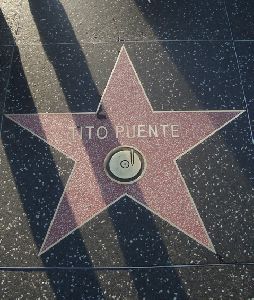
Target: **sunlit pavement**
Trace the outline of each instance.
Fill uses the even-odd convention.
[[[171,1],[153,0],[104,1],[100,0],[2,0],[0,20],[0,102],[1,124],[0,173],[0,299],[250,299],[254,299],[254,230],[253,226],[254,206],[254,83],[254,3],[250,0],[178,0]]]

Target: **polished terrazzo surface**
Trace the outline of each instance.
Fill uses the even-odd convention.
[[[0,27],[0,112],[1,116],[0,171],[0,270],[0,299],[252,299],[254,295],[254,236],[253,232],[254,198],[254,90],[253,85],[254,63],[254,6],[251,0],[215,1],[147,1],[143,0],[113,1],[58,0],[46,1],[3,0],[1,4]],[[185,190],[190,194],[199,219],[213,246],[214,251],[161,216],[165,211],[148,210],[146,193],[140,201],[136,201],[128,194],[91,217],[88,221],[79,223],[75,214],[59,219],[64,225],[72,219],[80,226],[38,256],[61,198],[72,175],[74,164],[73,157],[52,144],[52,138],[61,142],[61,132],[54,133],[50,140],[50,130],[58,118],[53,118],[50,125],[37,127],[44,122],[39,114],[50,113],[65,116],[83,113],[96,117],[101,127],[112,122],[107,112],[111,112],[117,122],[131,124],[136,111],[138,123],[156,125],[143,106],[137,91],[126,82],[131,80],[130,74],[122,80],[129,89],[125,95],[134,93],[129,103],[106,104],[95,114],[104,92],[111,74],[124,44],[139,83],[154,111],[226,111],[243,112],[220,129],[187,152],[176,161]],[[154,189],[154,203],[161,209],[165,203],[169,208],[178,194],[171,181],[164,184],[168,161],[159,161],[154,181],[149,172],[136,184],[142,186],[146,176],[150,176],[149,188]],[[75,180],[80,189],[95,194],[95,189],[103,191],[108,185],[97,175],[105,170],[100,166],[94,169],[98,185],[91,190],[90,177],[78,176]],[[164,157],[170,149],[162,147],[155,151],[157,142],[141,135],[143,142],[152,152],[154,157]],[[93,140],[93,147],[87,152],[93,167],[104,147],[103,138],[100,143]],[[122,82],[118,81],[109,94],[111,101],[119,88]],[[106,203],[110,202],[111,189],[101,195]],[[33,113],[36,121],[28,128],[26,120]],[[182,212],[178,210],[177,219],[185,221],[184,213],[186,208],[182,207]],[[91,212],[96,207],[99,197],[89,203]],[[210,121],[200,119],[204,131]],[[186,123],[195,129],[195,118]],[[185,140],[190,140],[190,132],[185,130]],[[87,203],[87,197],[82,197],[80,191],[79,199]],[[168,199],[164,192],[171,189]],[[177,147],[173,145],[169,155]],[[121,75],[126,71],[120,68]],[[79,150],[74,146],[73,153]],[[170,172],[168,178],[174,178]]]

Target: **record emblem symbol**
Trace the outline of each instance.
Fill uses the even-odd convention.
[[[128,146],[122,146],[114,149],[108,154],[105,160],[105,170],[107,174],[112,180],[122,184],[130,184],[136,181],[141,178],[144,173],[145,169],[145,161],[143,155],[136,149],[132,147]]]

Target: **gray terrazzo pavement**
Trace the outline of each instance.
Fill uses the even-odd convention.
[[[0,105],[1,127],[0,156],[0,299],[237,299],[254,299],[254,236],[253,232],[254,198],[254,101],[253,77],[254,73],[254,7],[252,1],[232,0],[179,1],[131,0],[125,1],[47,0],[3,0],[0,5]],[[40,256],[38,255],[59,202],[73,170],[75,162],[5,116],[10,114],[95,112],[123,44],[127,51],[153,109],[157,111],[245,110],[244,113],[176,161],[179,169],[215,249],[214,253],[186,234],[130,198],[126,196],[95,216]]]

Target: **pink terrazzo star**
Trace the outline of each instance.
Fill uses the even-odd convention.
[[[69,157],[75,161],[75,165],[59,203],[39,254],[45,252],[78,228],[121,198],[123,195],[127,195],[213,252],[214,248],[197,210],[193,200],[176,163],[177,159],[199,144],[227,124],[240,115],[243,111],[165,111],[161,112],[153,111],[124,46],[123,46],[102,97],[101,102],[106,118],[99,119],[95,113],[29,114],[18,114],[6,115],[12,120]],[[120,184],[110,179],[106,174],[104,168],[104,161],[109,152],[120,145],[133,146],[143,154],[146,161],[146,169],[142,178],[131,184]]]

